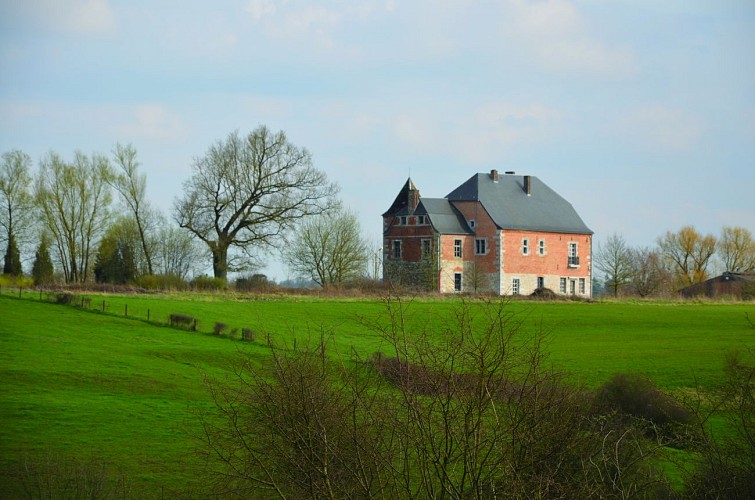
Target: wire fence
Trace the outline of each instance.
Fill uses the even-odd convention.
[[[0,286],[0,297],[9,297],[26,300],[31,300],[53,304],[63,305],[83,310],[143,321],[158,326],[167,326],[181,330],[199,332],[199,320],[189,315],[172,313],[163,318],[159,318],[152,314],[152,310],[148,308],[140,314],[135,314],[133,308],[130,314],[128,303],[122,303],[114,304],[105,298],[96,297],[64,290],[17,286]],[[254,341],[256,336],[252,328],[237,328],[229,329],[225,323],[216,322],[209,333],[219,336],[226,336],[246,341]]]

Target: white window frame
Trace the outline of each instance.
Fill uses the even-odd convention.
[[[407,218],[408,220],[407,216],[400,216],[399,219],[399,225],[407,225],[408,223]]]
[[[521,282],[520,278],[513,278],[512,281],[512,287],[511,292],[512,290],[512,295],[520,295],[521,291]]]
[[[541,238],[538,242],[538,254],[543,257],[546,253],[545,240]]]
[[[578,290],[579,294],[584,295],[586,294],[586,279],[584,278],[579,278],[578,285]]]
[[[426,223],[426,216],[424,215],[418,215],[417,218],[417,224],[420,225],[425,225]]]
[[[559,291],[560,293],[565,295],[567,292],[567,278],[562,276],[559,280]]]
[[[455,239],[454,242],[454,258],[463,258],[463,241],[460,239]]]
[[[577,242],[568,242],[568,266],[574,268],[579,267],[579,263],[578,246]]]
[[[472,219],[468,221],[468,224],[471,229],[475,229],[476,227],[476,221]]]
[[[485,238],[476,238],[475,241],[475,255],[486,255],[487,253],[487,239]]]
[[[545,288],[545,284],[544,277],[540,276],[538,277],[537,278],[537,288]]]
[[[522,241],[522,245],[521,249],[522,255],[526,255],[525,256],[529,255],[529,243],[528,238],[523,238]]]

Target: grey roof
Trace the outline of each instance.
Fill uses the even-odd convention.
[[[548,232],[592,234],[575,210],[572,205],[536,177],[529,176],[531,189],[529,197],[524,189],[524,175],[500,175],[497,183],[486,173],[480,173],[473,176],[445,197],[450,201],[480,201],[495,223],[502,229],[516,229]]]
[[[460,212],[445,198],[420,198],[420,202],[415,213],[419,215],[425,214],[429,216],[430,222],[434,229],[441,234],[471,234],[472,232]]]
[[[415,186],[410,177],[406,182],[395,199],[391,206],[382,216],[391,215],[395,216],[402,215],[408,215],[410,212],[409,206],[409,201],[413,193],[417,191]]]

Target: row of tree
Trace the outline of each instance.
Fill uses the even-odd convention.
[[[598,247],[594,257],[595,269],[601,273],[606,288],[614,297],[624,292],[644,297],[661,294],[709,279],[714,272],[750,273],[755,272],[755,242],[750,231],[742,227],[723,227],[719,238],[699,233],[693,226],[685,226],[675,232],[669,231],[657,239],[656,247],[631,247],[620,234],[612,234]]]
[[[96,153],[89,156],[77,151],[71,162],[52,151],[40,161],[36,175],[31,174],[32,159],[20,150],[4,153],[0,167],[0,241],[7,243],[3,273],[17,276],[22,274],[20,247],[28,251],[37,243],[32,273],[37,283],[53,279],[53,261],[66,283],[102,282],[128,283],[143,275],[166,274],[184,278],[197,269],[197,262],[210,257],[215,278],[227,279],[228,273],[259,267],[266,250],[279,248],[292,271],[321,285],[338,284],[365,274],[368,252],[355,215],[342,208],[337,198],[338,186],[328,180],[324,172],[315,168],[309,152],[290,143],[283,132],[273,133],[262,125],[244,137],[236,131],[212,146],[191,164],[191,177],[184,183],[182,196],[175,200],[170,223],[146,198],[146,175],[140,171],[135,147],[116,144],[111,157]],[[114,193],[123,206],[113,211]]]

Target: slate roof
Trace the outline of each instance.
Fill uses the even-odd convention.
[[[420,198],[420,202],[414,214],[421,215],[425,214],[429,216],[430,222],[435,231],[442,234],[473,234],[462,214],[445,198]]]
[[[408,204],[410,196],[410,192],[415,192],[416,188],[409,177],[406,182],[390,207],[382,216],[391,215],[395,216],[402,215],[409,215],[409,209]]]
[[[499,176],[499,181],[495,183],[488,173],[480,173],[475,175],[445,197],[450,201],[479,201],[499,228],[564,233],[593,234],[575,211],[572,205],[535,176],[530,176],[531,195],[527,195],[524,189],[524,176],[507,174]]]

